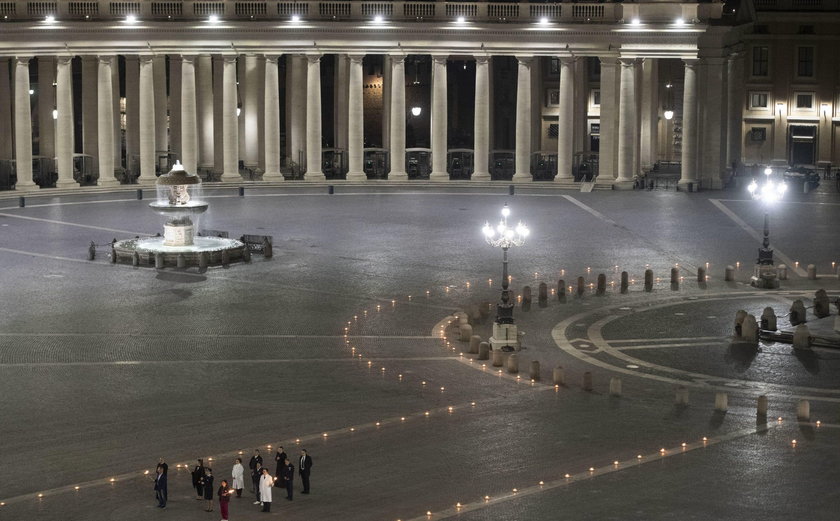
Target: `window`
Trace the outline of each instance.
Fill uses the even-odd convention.
[[[557,124],[550,124],[548,128],[548,137],[551,139],[556,139],[558,138],[559,130],[559,125]]]
[[[801,110],[813,111],[815,109],[814,104],[814,93],[806,93],[796,92],[795,95],[795,105],[796,109]]]
[[[814,31],[814,26],[812,25],[800,25],[798,29],[798,34],[807,35],[811,35],[815,34]]]
[[[766,141],[766,128],[758,127],[752,127],[750,133],[750,140],[756,142],[761,142]]]
[[[769,70],[769,50],[767,46],[757,46],[753,47],[752,60],[752,76],[768,76]]]
[[[769,107],[768,102],[768,98],[769,96],[767,92],[751,92],[749,100],[749,108],[754,110],[755,109],[766,109]]]
[[[548,89],[546,97],[546,104],[548,107],[559,106],[560,102],[559,101],[559,89]]]
[[[591,106],[596,107],[600,106],[600,90],[597,89],[592,91],[591,100]]]
[[[802,77],[814,77],[814,47],[807,46],[797,47],[797,76]]]

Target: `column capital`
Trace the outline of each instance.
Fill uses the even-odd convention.
[[[445,54],[443,55],[432,55],[432,58],[435,63],[441,64],[445,64],[447,63],[449,58],[449,54]]]
[[[474,59],[477,64],[485,64],[489,62],[490,58],[489,56],[483,55],[474,55]]]
[[[694,68],[699,64],[701,60],[698,58],[687,58],[682,60],[686,68]]]
[[[352,63],[361,63],[364,58],[366,55],[362,53],[358,54],[354,53],[350,54],[346,54]]]
[[[533,62],[534,57],[531,55],[515,55],[516,60],[517,59],[520,64],[529,65]]]
[[[193,62],[195,61],[198,56],[197,54],[183,54],[179,55],[179,57],[182,61]]]
[[[401,63],[405,61],[407,55],[404,53],[401,52],[397,53],[389,53],[388,55],[392,63]]]
[[[618,58],[615,56],[600,56],[598,57],[602,67],[605,66],[609,67],[618,65]]]
[[[98,60],[100,64],[113,66],[113,60],[115,56],[111,55],[98,55]]]
[[[311,64],[319,63],[323,55],[323,53],[309,53],[305,54],[305,56],[310,65]]]
[[[32,58],[32,56],[20,55],[22,56],[15,56],[15,61],[18,63],[24,63],[28,65],[29,62]]]
[[[629,58],[623,57],[618,59],[618,61],[621,65],[623,67],[633,67],[638,64],[638,59],[636,58]]]
[[[142,54],[138,56],[138,57],[141,63],[152,63],[154,58],[154,55],[148,54]]]
[[[69,65],[73,58],[73,56],[61,55],[63,56],[56,56],[56,61],[58,65]]]
[[[560,63],[564,65],[573,65],[577,61],[577,57],[571,56],[560,56],[559,59]]]
[[[263,56],[263,58],[267,61],[278,61],[282,54],[280,53],[268,53]]]
[[[221,56],[221,57],[224,63],[229,64],[233,63],[234,64],[236,63],[238,56],[234,54],[225,54]]]

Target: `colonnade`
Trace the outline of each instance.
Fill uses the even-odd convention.
[[[205,167],[221,171],[221,181],[241,181],[240,163],[263,170],[263,181],[281,181],[279,54],[214,55],[188,54],[169,56],[169,109],[167,113],[165,60],[161,55],[143,54],[125,58],[127,148],[139,155],[139,183],[154,182],[159,153],[175,148],[186,170],[194,173]],[[740,159],[740,94],[738,78],[738,54],[727,60],[684,59],[684,93],[682,103],[682,186],[699,183],[701,168],[714,184],[730,162]],[[631,188],[643,155],[647,160],[656,153],[640,153],[640,146],[656,147],[656,140],[645,134],[645,128],[657,124],[656,108],[642,102],[642,91],[657,87],[655,73],[641,75],[641,58],[601,57],[600,150],[600,176],[618,188]],[[287,117],[288,161],[295,160],[294,151],[305,151],[304,181],[323,180],[322,161],[321,53],[287,56]],[[57,114],[54,138],[58,188],[77,186],[73,178],[73,102],[70,55],[39,59],[39,72],[48,80],[55,66],[55,107]],[[113,166],[121,160],[115,152],[115,106],[116,56],[97,56],[94,63],[96,67],[96,128],[100,186],[117,185]],[[405,54],[391,54],[385,61],[389,90],[383,97],[386,108],[386,145],[390,150],[389,180],[406,180],[406,119]],[[559,57],[557,157],[558,171],[555,182],[571,181],[577,133],[585,131],[575,117],[575,91],[581,87],[584,79],[575,77],[575,56]],[[347,180],[364,181],[363,54],[338,55],[347,62],[338,71],[346,71],[346,116]],[[32,130],[29,97],[30,56],[17,56],[14,60],[14,154],[17,161],[18,191],[37,188],[32,179]],[[533,70],[538,62],[534,56],[517,56],[514,183],[531,181]],[[491,101],[490,55],[475,56],[474,163],[473,180],[489,180]],[[447,180],[447,55],[432,55],[431,181]],[[715,113],[701,111],[698,101],[698,71],[701,66],[711,68],[707,76],[727,79]],[[720,152],[716,159],[697,156],[714,139]],[[41,128],[42,146],[51,136]],[[8,65],[7,58],[0,58],[0,66]],[[241,92],[238,77],[246,81]]]

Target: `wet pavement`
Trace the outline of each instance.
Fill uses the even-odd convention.
[[[779,291],[759,291],[748,286],[763,210],[731,192],[562,192],[539,186],[518,188],[514,197],[505,188],[377,187],[338,187],[331,197],[323,187],[271,187],[238,196],[235,189],[205,190],[212,206],[200,227],[274,236],[274,257],[203,273],[110,265],[104,246],[94,261],[86,261],[87,245],[158,232],[163,224],[132,191],[27,199],[26,209],[0,199],[0,258],[4,275],[0,293],[0,458],[3,462],[0,519],[219,519],[191,497],[188,472],[177,467],[212,457],[217,480],[228,475],[233,457],[282,443],[291,455],[306,447],[315,460],[312,494],[286,501],[278,488],[271,515],[258,513],[249,494],[231,504],[232,519],[558,519],[793,519],[836,519],[840,499],[835,489],[840,408],[840,350],[794,351],[789,344],[763,343],[754,351],[729,343],[737,309],[758,315],[771,305],[782,324],[794,298],[809,299],[821,287],[833,298],[840,294],[840,282],[832,273],[840,259],[835,222],[840,222],[840,196],[826,191],[794,197],[774,210],[771,245],[795,267]],[[473,359],[449,322],[454,312],[498,299],[501,253],[484,244],[480,230],[485,220],[495,221],[504,201],[533,231],[526,245],[510,250],[512,289],[535,288],[531,309],[514,311],[524,337],[517,376]],[[163,455],[170,464],[170,504],[163,512],[155,508],[151,481],[143,475]],[[557,279],[574,288],[578,275],[585,278],[585,294],[556,299]],[[760,394],[769,397],[769,420],[756,423],[755,402]],[[536,303],[536,286],[546,281],[550,295],[545,308]],[[810,422],[796,422],[797,404],[809,399]],[[660,279],[649,294],[641,286],[647,267]],[[675,387],[688,389],[689,406],[674,406]],[[796,264],[817,266],[819,280],[806,280]],[[593,287],[600,272],[607,276],[606,295],[596,296]],[[552,386],[552,370],[563,366],[566,385]],[[633,280],[626,295],[618,292],[621,270]],[[715,411],[715,395],[728,394],[728,411]],[[670,269],[676,266],[682,279],[677,289],[668,284]],[[532,360],[540,361],[540,380],[531,382],[529,368]],[[724,266],[737,266],[735,282],[723,282]],[[609,395],[610,380],[621,378],[622,396]],[[490,320],[474,324],[476,335],[489,336]],[[695,269],[708,266],[709,281],[697,283]],[[593,390],[582,389],[585,372],[592,374]]]

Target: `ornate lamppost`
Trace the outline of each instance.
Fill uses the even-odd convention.
[[[494,229],[487,221],[483,228],[486,242],[492,246],[501,248],[503,252],[503,270],[501,299],[497,306],[497,314],[493,327],[493,334],[490,340],[491,348],[496,349],[501,349],[506,351],[517,350],[519,346],[517,329],[514,324],[513,313],[514,304],[511,298],[509,287],[508,262],[507,252],[511,246],[520,246],[524,243],[530,232],[527,226],[520,221],[515,228],[508,226],[507,219],[511,211],[506,203],[501,211],[502,217],[499,223]]]
[[[753,199],[764,202],[764,224],[762,245],[758,251],[758,257],[751,283],[755,287],[772,289],[779,287],[778,274],[773,258],[773,251],[770,247],[769,232],[769,211],[773,203],[781,199],[786,191],[788,185],[783,181],[775,183],[771,177],[773,173],[772,168],[768,167],[764,170],[765,178],[760,185],[754,178],[747,188]]]

